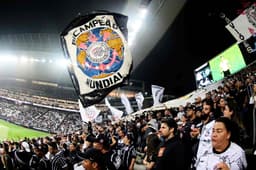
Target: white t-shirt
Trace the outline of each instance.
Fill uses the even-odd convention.
[[[211,137],[212,133],[212,129],[215,122],[215,120],[212,120],[212,121],[203,126],[200,134],[199,144],[197,154],[197,158],[199,158],[204,154],[206,150],[211,150],[212,146]]]
[[[226,163],[231,170],[241,170],[246,169],[247,165],[247,163],[245,153],[243,149],[239,146],[236,144],[231,142],[231,143],[228,149],[221,153],[215,153],[211,150],[212,151],[208,151],[199,158],[200,166],[197,166],[196,169],[199,170],[215,170],[218,163],[222,162]]]

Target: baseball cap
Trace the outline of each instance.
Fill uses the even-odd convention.
[[[29,144],[25,141],[24,140],[21,144],[21,145],[24,149],[26,152],[30,152],[31,151],[30,148]]]
[[[104,160],[103,155],[100,150],[93,148],[91,148],[87,150],[86,151],[85,153],[81,153],[78,155],[82,158],[84,159],[82,160],[87,160],[85,159],[92,161],[90,162],[94,162],[99,163],[97,164],[101,166],[104,165]]]
[[[186,111],[189,110],[196,110],[196,106],[192,104],[187,106],[186,106],[184,110]]]
[[[101,134],[97,136],[96,136],[93,141],[93,142],[102,144],[103,146],[108,147],[109,147],[110,143],[109,144],[109,140],[106,136],[105,138],[105,135]]]
[[[152,128],[156,131],[158,130],[158,124],[156,120],[155,119],[151,119],[147,124],[148,126]]]
[[[95,138],[95,136],[91,134],[90,134],[86,137],[86,141],[90,142],[94,142]]]

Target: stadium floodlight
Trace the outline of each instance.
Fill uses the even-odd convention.
[[[4,64],[9,63],[15,63],[19,60],[18,59],[16,56],[8,54],[4,54],[0,56],[0,63],[6,63]]]
[[[40,62],[40,60],[36,58],[33,58],[33,61],[36,62]]]
[[[70,65],[70,63],[68,59],[58,59],[57,61],[56,59],[56,63],[58,66],[65,67],[66,67]]]
[[[140,19],[135,19],[133,22],[132,28],[133,32],[137,33],[140,29],[140,28],[142,25],[142,20]]]
[[[30,62],[34,62],[34,58],[32,57],[30,57],[29,60]]]
[[[144,18],[146,17],[148,10],[145,8],[140,8],[139,11],[139,15],[138,16],[143,19]]]
[[[46,59],[42,58],[44,59],[41,59],[41,62],[44,63],[46,62]]]
[[[24,56],[23,55],[20,59],[20,62],[25,63],[27,63],[29,61],[28,57]]]

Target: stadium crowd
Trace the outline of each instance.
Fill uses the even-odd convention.
[[[9,101],[5,99],[0,99],[0,117],[5,120],[13,123],[21,125],[27,127],[44,131],[51,133],[60,134],[68,134],[78,130],[82,129],[82,122],[79,113],[70,112],[40,107],[37,107],[29,105],[25,105],[16,103],[13,101]]]
[[[144,165],[146,170],[195,169],[204,170],[208,169],[237,170],[250,169],[253,165],[248,164],[245,150],[253,147],[252,139],[253,135],[253,117],[256,100],[256,90],[255,65],[254,65],[234,75],[225,78],[220,86],[213,90],[206,93],[204,97],[197,97],[193,103],[188,103],[184,106],[154,112],[148,111],[140,115],[133,116],[130,121],[121,120],[115,123],[109,121],[99,124],[89,122],[84,128],[78,113],[70,113],[62,111],[37,107],[29,107],[25,105],[9,101],[5,99],[0,99],[0,112],[1,118],[22,125],[52,132],[55,135],[39,138],[30,139],[26,138],[19,141],[4,140],[0,145],[1,151],[0,169],[11,169],[24,170],[33,169],[37,170],[48,169],[56,170],[59,169],[71,169],[130,170],[134,169],[135,163],[140,163]]]

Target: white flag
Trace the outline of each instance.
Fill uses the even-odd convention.
[[[112,119],[115,121],[119,120],[119,118],[120,120],[123,114],[123,111],[117,109],[110,105],[110,104],[107,98],[105,98],[105,103],[110,110],[112,114]]]
[[[127,26],[128,16],[116,13],[108,12],[104,12],[95,12],[89,13],[83,16],[79,16],[72,21],[61,33],[61,44],[65,55],[69,62],[68,71],[74,87],[84,107],[86,107],[98,103],[110,92],[118,85],[122,84],[124,80],[129,74],[131,70],[132,60],[131,52],[130,52],[127,40],[128,31]]]
[[[95,118],[95,122],[99,124],[103,122],[103,117],[104,116],[100,115]]]
[[[256,34],[256,24],[255,20],[256,14],[255,12],[256,4],[253,4],[253,5],[246,9],[236,18],[225,27],[229,30],[229,31],[239,43],[249,38],[254,34]]]
[[[131,106],[131,105],[127,97],[123,94],[120,95],[121,99],[121,102],[124,104],[127,114],[131,114],[130,113],[134,112],[132,107]]]
[[[163,98],[164,89],[166,88],[160,86],[154,85],[151,86],[152,90],[152,95],[154,104],[152,105],[156,106],[154,105],[159,105],[161,102]]]
[[[135,94],[135,99],[137,103],[139,111],[140,110],[141,110],[143,106],[144,97],[142,93],[140,92]]]
[[[100,114],[100,110],[99,110],[93,105],[89,107],[84,108],[81,102],[79,101],[81,100],[78,100],[80,112],[81,117],[83,122],[87,122],[95,120],[98,115]]]

